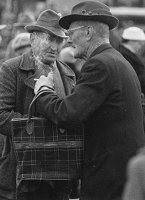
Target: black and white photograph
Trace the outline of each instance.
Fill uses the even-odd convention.
[[[0,0],[0,200],[145,200],[145,0]]]

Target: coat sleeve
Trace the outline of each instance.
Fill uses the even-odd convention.
[[[13,67],[9,67],[5,64],[3,64],[0,68],[0,132],[5,135],[11,135],[11,133],[10,122],[13,117],[21,117],[21,114],[16,112],[15,113],[16,107],[16,90],[16,73],[14,73],[14,69],[11,68]]]
[[[89,62],[84,65],[81,75],[77,83],[75,88],[71,95],[67,96],[63,99],[60,99],[53,91],[49,90],[49,92],[44,94],[38,98],[37,105],[37,110],[47,118],[51,120],[59,126],[65,127],[73,125],[78,123],[87,121],[88,117],[94,113],[101,105],[105,100],[108,94],[111,87],[111,83],[109,71],[108,73],[107,68],[102,62],[92,59]]]

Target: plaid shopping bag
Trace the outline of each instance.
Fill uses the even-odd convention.
[[[66,129],[65,130],[58,127],[53,123],[44,118],[32,117],[32,106],[37,98],[41,94],[39,93],[33,100],[29,107],[28,118],[13,118],[11,121],[12,139],[16,155],[17,163],[17,184],[23,180],[68,180],[74,178],[78,178],[80,175],[83,158],[83,143],[84,139],[82,126],[76,128]]]

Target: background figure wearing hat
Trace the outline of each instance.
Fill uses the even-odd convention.
[[[15,54],[12,43],[13,43],[13,39],[20,33],[23,33],[27,31],[23,28],[27,25],[35,21],[35,15],[34,17],[33,13],[25,13],[21,12],[23,13],[19,13],[17,20],[17,22],[13,24],[12,34],[12,38],[9,43],[6,50],[5,60],[11,58],[15,57]]]
[[[129,27],[124,30],[122,34],[122,41],[119,47],[119,50],[120,52],[132,66],[135,71],[136,72],[139,79],[141,86],[142,92],[145,96],[145,64],[143,61],[141,55],[140,57],[140,52],[143,46],[144,44],[145,46],[145,35],[144,31],[140,28],[136,27]]]
[[[6,136],[5,148],[3,151],[3,156],[0,160],[0,199],[7,199],[12,200],[16,199],[16,182],[19,175],[19,170],[16,172],[16,161],[13,147],[11,144],[11,133],[10,122],[12,118],[26,116],[28,112],[28,107],[34,96],[34,91],[35,79],[39,78],[42,75],[47,75],[49,71],[53,70],[55,80],[56,92],[61,96],[69,95],[75,83],[75,75],[71,69],[68,66],[57,60],[58,55],[64,42],[67,38],[63,30],[59,25],[58,21],[60,17],[57,13],[51,10],[46,10],[41,13],[36,22],[26,26],[25,28],[30,34],[31,51],[19,56],[6,61],[1,65],[0,78],[0,133]],[[23,181],[21,178],[19,186],[17,184],[18,199],[41,200],[49,199],[53,200],[68,200],[69,196],[69,180],[61,182],[59,181],[49,182],[41,180],[35,181]],[[37,109],[36,112],[36,117],[37,116]]]
[[[13,24],[14,29],[13,32],[14,30],[14,35],[18,35],[16,34],[21,33],[25,31],[24,27],[29,24],[35,21],[35,17],[33,13],[29,12],[23,12],[19,13],[19,14],[17,18],[17,22]]]
[[[30,33],[20,33],[13,39],[12,43],[12,47],[14,50],[14,55],[15,53],[14,57],[17,56],[19,56],[23,54],[31,49],[30,38]]]
[[[65,97],[63,99],[59,98],[55,92],[49,88],[48,93],[39,97],[36,106],[39,112],[43,115],[64,128],[70,126],[76,126],[80,123],[84,123],[85,135],[84,155],[85,159],[83,167],[81,191],[81,200],[120,200],[122,195],[123,190],[126,179],[126,166],[129,159],[135,154],[138,149],[145,144],[145,139],[143,125],[143,115],[141,101],[141,90],[138,78],[135,72],[125,58],[109,44],[109,31],[117,26],[118,21],[111,13],[109,8],[104,3],[89,1],[83,1],[72,8],[71,14],[60,19],[59,23],[63,28],[67,29],[71,40],[75,49],[74,53],[75,57],[85,57],[86,61],[82,68],[81,73],[78,79],[72,94]],[[43,84],[53,88],[53,75],[48,78],[42,77],[35,83],[35,94]]]

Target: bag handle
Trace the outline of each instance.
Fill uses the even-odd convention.
[[[32,112],[32,108],[36,100],[37,100],[39,96],[45,93],[48,93],[48,90],[42,90],[38,92],[34,97],[32,101],[29,106],[28,111],[28,120],[30,121],[33,113]]]
[[[28,118],[26,126],[26,130],[29,135],[31,135],[33,132],[34,126],[31,120],[33,112],[32,114],[32,108],[35,102],[38,98],[39,96],[45,93],[48,93],[48,90],[40,90],[34,97],[31,102],[28,109]]]

